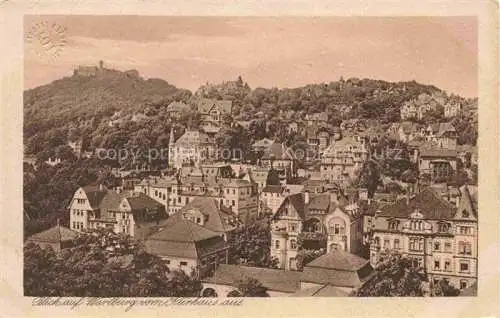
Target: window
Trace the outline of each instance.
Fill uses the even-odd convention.
[[[296,226],[297,225],[293,224],[291,226],[291,231],[294,232],[296,231]]]
[[[449,231],[449,225],[446,223],[440,223],[438,227],[439,231],[440,232],[445,233]]]
[[[440,270],[440,260],[435,260],[434,263],[434,270]]]
[[[296,249],[297,247],[297,243],[295,239],[293,239],[290,241],[291,249]]]
[[[158,191],[156,189],[155,191],[155,195],[157,198],[158,194]]]
[[[232,192],[233,195],[235,195],[235,189],[233,189]]]
[[[444,248],[445,252],[451,252],[452,248],[452,246],[450,242],[445,242],[444,244]]]
[[[446,271],[451,271],[451,262],[450,260],[446,260],[445,262],[444,269]]]
[[[468,235],[472,234],[472,230],[471,227],[463,226],[459,226],[459,233],[464,235]]]
[[[235,206],[235,200],[232,200],[232,206]]]
[[[189,202],[189,197],[186,197],[185,199],[185,203],[188,204]]]
[[[187,262],[185,261],[181,261],[180,264],[180,266],[187,266]]]
[[[334,224],[334,234],[340,234],[340,225],[338,224]]]
[[[278,249],[280,248],[280,242],[281,241],[277,240],[275,242],[275,248]]]
[[[164,192],[163,194],[163,200],[167,199],[166,198],[166,196]]]
[[[196,223],[199,224],[201,223],[201,218],[199,217],[196,218]]]
[[[384,249],[388,249],[390,248],[389,243],[389,239],[384,239],[384,243],[383,247]]]
[[[423,249],[423,238],[410,238],[409,241],[409,249],[412,251],[422,251]]]
[[[460,254],[469,255],[473,254],[471,252],[471,243],[469,242],[460,241],[458,245],[458,253]]]
[[[469,263],[467,262],[462,262],[464,261],[460,262],[460,272],[463,272],[468,273],[469,271]]]
[[[181,203],[181,197],[178,197],[178,203]]]
[[[75,230],[76,228],[76,222],[72,222],[72,226]]]
[[[440,251],[440,242],[434,242],[433,247],[434,251]]]
[[[398,249],[401,247],[399,246],[400,242],[399,239],[395,239],[394,242],[394,249]]]
[[[389,229],[393,230],[397,230],[398,226],[398,222],[396,221],[391,221],[389,224]]]
[[[460,280],[460,289],[463,289],[467,288],[467,281],[465,280]]]
[[[468,218],[469,216],[469,212],[465,210],[463,210],[462,213],[462,218]]]

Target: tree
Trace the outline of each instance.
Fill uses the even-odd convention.
[[[253,278],[247,278],[242,279],[238,280],[234,283],[234,287],[236,287],[240,295],[239,297],[268,297],[267,288],[262,285],[259,281]],[[237,297],[239,296],[231,296],[227,295],[230,297]],[[235,293],[232,295],[236,295]]]
[[[438,283],[433,286],[433,292],[434,296],[442,296],[446,297],[453,296],[459,296],[460,292],[460,290],[454,287],[448,280],[442,279],[438,282]]]
[[[243,264],[249,266],[273,268],[277,268],[277,260],[270,255],[271,238],[269,220],[264,219],[259,222],[254,224],[237,229],[230,235],[228,240],[230,260],[229,261],[230,264]]]
[[[353,292],[352,296],[367,297],[384,297],[425,296],[425,289],[426,274],[420,268],[414,267],[413,261],[409,258],[405,257],[398,253],[392,252],[376,265],[373,275],[358,289]]]
[[[179,270],[170,271],[166,265],[159,257],[146,253],[141,245],[136,243],[131,237],[124,235],[118,235],[105,230],[96,230],[83,235],[74,240],[70,247],[63,249],[57,255],[52,249],[41,249],[37,244],[27,243],[24,248],[24,287],[25,295],[30,296],[89,297],[198,297],[202,287],[201,282],[192,275],[190,276]]]

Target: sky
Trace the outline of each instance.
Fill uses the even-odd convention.
[[[46,55],[35,40],[25,38],[25,88],[32,88],[72,74],[77,65],[97,65],[103,59],[105,67],[121,70],[137,69],[144,78],[161,78],[178,87],[195,91],[199,86],[208,82],[216,84],[241,77],[252,87],[296,87],[308,84],[335,81],[342,76],[346,79],[352,77],[399,81],[415,80],[423,84],[432,84],[443,90],[466,97],[477,97],[477,20],[473,17],[165,17],[143,16],[24,16],[25,35],[34,35],[33,31],[57,25],[65,30],[50,38],[61,45],[58,55]],[[48,24],[40,26],[45,20]]]

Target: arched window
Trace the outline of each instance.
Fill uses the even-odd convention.
[[[297,241],[294,239],[293,239],[290,241],[291,249],[296,249],[297,247]]]
[[[280,242],[281,241],[277,240],[275,242],[275,248],[278,249],[280,248]]]
[[[462,218],[468,218],[469,216],[469,212],[465,210],[463,210],[462,213]]]

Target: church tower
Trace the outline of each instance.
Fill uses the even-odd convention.
[[[176,157],[175,150],[174,130],[174,129],[173,125],[172,125],[169,138],[168,151],[168,158],[169,156],[168,165],[170,167],[174,167],[176,166],[176,162],[175,157]]]

